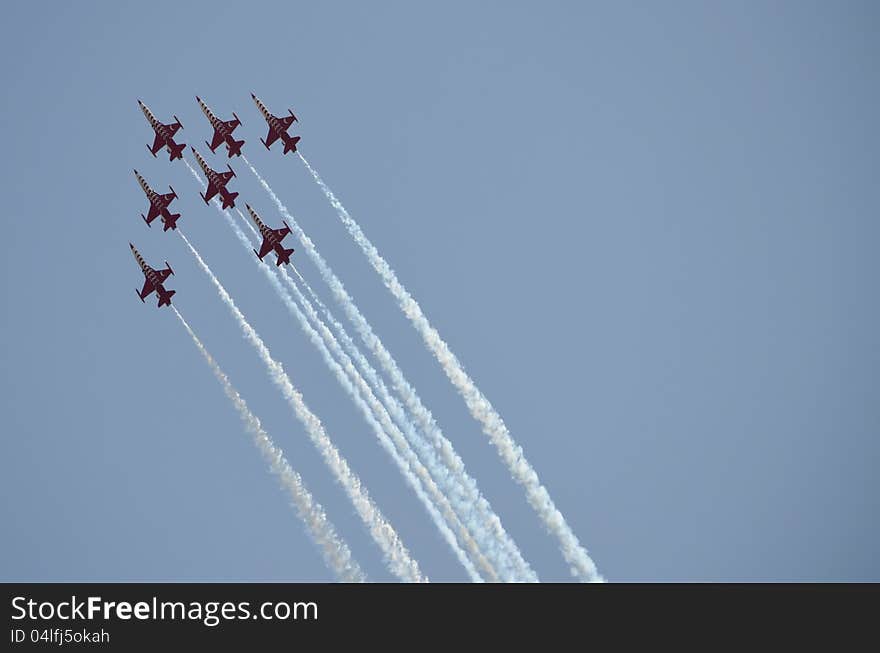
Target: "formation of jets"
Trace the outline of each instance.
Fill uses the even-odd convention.
[[[234,111],[232,120],[225,121],[218,117],[202,99],[196,96],[196,100],[214,131],[211,142],[204,141],[212,155],[224,143],[229,159],[242,154],[241,149],[246,141],[234,139],[233,133],[242,123]],[[186,144],[175,142],[175,136],[184,125],[173,115],[174,122],[166,124],[159,121],[142,101],[138,99],[138,104],[155,134],[153,144],[146,147],[155,158],[164,147],[169,154],[169,160],[182,159]],[[206,204],[219,195],[222,209],[234,208],[239,193],[228,191],[227,186],[236,174],[228,163],[226,171],[215,171],[194,147],[189,147],[207,179],[206,193],[199,193]],[[148,215],[140,214],[148,227],[157,218],[161,218],[164,231],[175,230],[180,213],[171,213],[168,206],[179,196],[169,184],[169,193],[163,194],[156,192],[138,171],[133,171],[149,202]],[[296,151],[300,137],[288,135],[288,130],[298,118],[288,109],[288,115],[280,117],[271,114],[262,101],[252,93],[251,97],[266,121],[269,130],[266,138],[260,140],[268,150],[279,139],[283,144],[282,154]],[[171,306],[171,298],[177,291],[165,289],[164,284],[173,271],[166,260],[164,269],[157,270],[148,265],[133,244],[128,244],[144,276],[144,286],[137,293],[142,302],[154,291],[158,298],[158,307]],[[272,250],[276,255],[276,265],[290,264],[290,256],[295,250],[283,248],[282,241],[291,232],[286,222],[282,228],[274,229],[267,226],[252,207],[245,204],[262,237],[260,251],[253,250],[261,262]]]

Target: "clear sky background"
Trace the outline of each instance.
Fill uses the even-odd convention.
[[[433,580],[466,580],[465,574],[375,438],[214,208],[204,206],[184,165],[146,152],[154,136],[135,103],[141,97],[167,123],[175,113],[185,125],[178,139],[204,149],[211,132],[194,99],[197,93],[225,120],[238,113],[247,154],[310,234],[417,388],[529,561],[543,580],[569,580],[563,560],[493,449],[297,159],[262,147],[266,126],[248,95],[254,90],[276,114],[294,108],[303,151],[377,245],[504,418],[579,538],[609,580],[880,580],[880,478],[880,314],[878,310],[879,7],[873,2],[468,3],[184,3],[13,3],[4,9],[0,183],[6,207],[3,238],[0,404],[0,580],[333,580],[213,377],[171,312],[133,296],[144,280],[127,247],[130,240],[154,266],[172,263],[174,300],[314,492],[373,580],[391,580],[374,545],[209,284],[176,235],[143,225],[147,202],[131,171],[135,166],[157,190],[177,189],[181,226],[228,288]],[[276,226],[281,218],[242,161],[235,159],[232,188]],[[298,268],[333,304],[313,266],[297,245]],[[220,149],[209,163],[226,165]]]

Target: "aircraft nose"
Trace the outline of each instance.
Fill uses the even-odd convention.
[[[129,243],[131,249],[134,250],[134,247],[132,243]]]

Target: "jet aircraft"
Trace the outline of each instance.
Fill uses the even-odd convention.
[[[211,169],[203,158],[195,149],[191,147],[194,154],[208,181],[206,193],[200,193],[206,204],[219,193],[221,197],[223,209],[233,208],[235,205],[234,200],[240,194],[237,192],[229,192],[226,187],[231,178],[235,176],[234,172],[227,163],[228,172],[218,172]]]
[[[229,121],[224,121],[218,118],[206,104],[196,95],[197,101],[203,112],[210,122],[214,130],[214,134],[211,143],[205,142],[213,154],[221,143],[226,143],[229,158],[241,155],[241,146],[246,142],[243,140],[235,140],[233,136],[233,132],[241,123],[237,115],[233,112],[234,119]]]
[[[274,250],[277,256],[276,265],[279,266],[290,263],[290,255],[294,252],[294,248],[286,249],[281,244],[284,237],[290,233],[290,227],[283,221],[284,228],[278,229],[272,229],[263,223],[259,216],[250,206],[246,204],[247,209],[258,228],[263,239],[259,253],[256,249],[254,252],[261,261],[270,251]]]
[[[165,124],[158,121],[147,106],[139,99],[138,103],[142,111],[149,122],[155,133],[155,138],[152,146],[147,146],[154,158],[162,147],[166,147],[169,153],[169,160],[172,161],[177,158],[182,159],[182,153],[186,145],[185,143],[177,144],[173,137],[182,126],[178,118],[174,115],[175,123]]]
[[[177,195],[173,188],[169,186],[171,192],[166,194],[160,194],[153,190],[135,168],[134,173],[139,183],[146,195],[150,203],[150,207],[147,215],[140,215],[149,227],[156,217],[161,216],[163,224],[163,231],[172,230],[176,229],[176,223],[181,213],[172,214],[168,211],[168,207],[173,200],[177,198]]]
[[[144,285],[141,291],[135,291],[143,303],[145,298],[155,291],[158,297],[158,308],[166,305],[171,306],[171,297],[177,292],[173,290],[166,290],[163,285],[168,276],[172,275],[173,271],[167,261],[165,262],[166,268],[162,270],[155,270],[146,263],[136,248],[130,243],[131,250],[145,277]]]
[[[284,144],[283,155],[290,151],[296,152],[296,147],[301,137],[287,135],[287,130],[297,118],[290,109],[288,112],[290,116],[277,117],[271,114],[262,102],[252,93],[252,97],[254,101],[267,123],[269,128],[267,138],[260,140],[268,150],[274,142],[280,138]]]

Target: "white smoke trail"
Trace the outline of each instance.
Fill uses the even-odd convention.
[[[258,417],[251,412],[247,404],[234,387],[226,375],[176,307],[172,305],[172,309],[188,333],[223,388],[225,393],[237,411],[246,430],[251,436],[272,471],[278,478],[282,487],[289,493],[292,504],[304,524],[309,535],[320,551],[327,565],[342,582],[366,582],[367,577],[352,556],[350,549],[337,533],[333,525],[328,519],[323,508],[313,497],[304,484],[299,474],[291,468],[283,452],[274,442],[262,426]]]
[[[288,276],[284,276],[321,333],[315,329],[299,306],[281,284],[278,274],[279,269],[271,266],[254,257],[254,261],[263,272],[278,296],[299,323],[312,344],[318,349],[325,363],[330,369],[340,384],[359,409],[379,440],[380,444],[391,456],[455,554],[474,582],[483,582],[482,578],[456,539],[450,527],[456,527],[463,536],[472,553],[479,560],[482,556],[478,547],[461,524],[445,496],[441,493],[426,469],[419,461],[399,430],[391,421],[390,417],[345,353],[311,306],[305,306],[306,301],[293,280]],[[227,211],[215,205],[234,232],[246,251],[250,252],[252,243]],[[483,559],[487,571],[494,576],[493,568]],[[242,220],[249,224],[241,211],[237,211]]]
[[[493,443],[515,480],[524,487],[528,500],[548,529],[559,541],[561,552],[571,568],[572,574],[585,581],[602,581],[594,563],[573,532],[541,483],[537,474],[525,457],[521,447],[514,441],[500,415],[479,389],[422,311],[421,307],[400,282],[393,270],[306,159],[298,152],[300,158],[337,212],[340,219],[354,240],[362,249],[368,260],[397,301],[401,309],[422,337],[425,343],[465,402],[474,418],[481,423],[483,430]]]
[[[430,459],[438,451],[450,473],[435,477],[445,488],[458,513],[500,571],[504,580],[535,582],[537,577],[523,557],[487,501],[480,493],[474,480],[467,474],[462,461],[398,366],[396,362],[361,313],[343,285],[296,220],[246,157],[242,157],[282,214],[291,224],[301,243],[351,321],[365,345],[374,355],[391,380],[394,388],[430,442],[426,443],[410,424],[409,431],[420,454]],[[342,327],[307,284],[313,300],[323,307],[325,315],[337,331],[349,351],[358,359],[357,349]],[[392,400],[386,403],[400,425],[409,422],[398,403]],[[372,382],[378,375],[368,365],[363,369]],[[380,391],[385,385],[379,380],[373,383]]]
[[[428,510],[435,523],[474,582],[483,580],[460,547],[448,524],[438,512],[436,507],[426,495],[421,483],[424,483],[444,512],[445,519],[459,527],[463,540],[493,580],[497,579],[496,573],[482,555],[478,547],[461,524],[446,498],[439,490],[431,477],[393,424],[394,430],[386,432],[383,428],[384,424],[390,423],[387,413],[346,356],[343,361],[345,369],[335,361],[318,334],[312,328],[290,296],[286,293],[269,267],[260,264],[281,299],[298,319],[303,328],[343,387],[362,411],[369,424],[373,427],[382,445],[396,461],[405,477]],[[214,205],[231,226],[246,249],[250,249],[250,244],[245,235],[230,217],[228,211],[223,210],[215,199]],[[204,185],[195,169],[184,159],[185,163],[199,184]],[[332,344],[339,350],[338,344],[320,320],[316,318],[332,340]],[[394,438],[400,453],[387,438],[389,432]],[[360,385],[361,395],[352,385],[349,377]],[[255,231],[239,209],[235,209],[248,226]],[[383,424],[376,421],[376,416],[383,420]],[[299,294],[299,289],[294,286],[295,291]],[[371,401],[369,406],[364,400]]]
[[[491,541],[481,544],[476,541],[470,531],[477,530],[480,535],[483,529],[468,528],[452,505],[449,497],[441,492],[434,479],[440,479],[440,484],[448,488],[452,485],[448,470],[441,464],[428,444],[415,430],[411,421],[407,419],[400,404],[391,396],[382,380],[363,355],[350,339],[345,351],[321,318],[310,301],[301,292],[292,278],[283,270],[285,280],[307,312],[313,322],[320,325],[323,337],[331,344],[337,356],[345,361],[358,385],[369,398],[374,411],[379,416],[384,429],[393,435],[398,447],[407,451],[409,456],[413,456],[419,472],[435,501],[439,505],[446,520],[452,526],[472,558],[488,577],[491,583],[500,580],[499,572],[483,553],[483,549],[491,551],[496,545]],[[424,465],[412,452],[409,443],[413,443]],[[357,360],[357,365],[353,366],[349,352],[353,352]],[[512,574],[504,570],[504,580],[512,580]],[[380,393],[381,403],[373,394],[372,387]],[[388,405],[396,415],[393,421],[387,409]],[[406,433],[406,440],[401,432],[401,427]],[[369,386],[362,373],[369,379]]]
[[[179,227],[177,232],[190,250],[199,265],[214,285],[219,295],[238,323],[248,341],[254,346],[267,369],[271,379],[280,390],[320,454],[346,492],[371,535],[382,551],[389,569],[402,580],[409,582],[427,582],[418,565],[400,539],[396,531],[382,514],[369,495],[359,479],[327,435],[320,420],[306,405],[300,393],[294,386],[280,363],[275,360],[262,340],[237,307],[231,297],[186,237]]]

